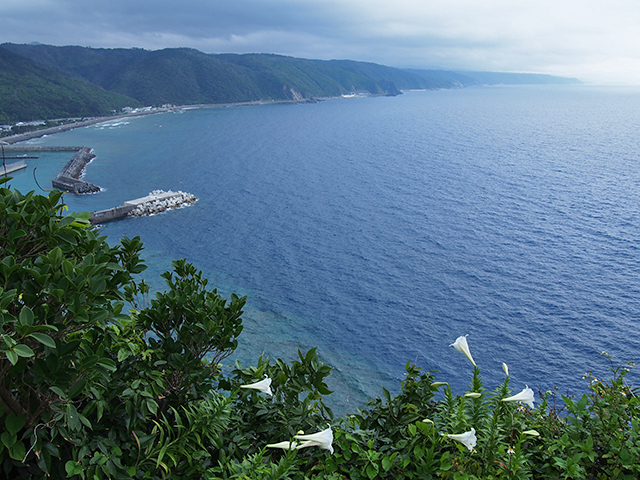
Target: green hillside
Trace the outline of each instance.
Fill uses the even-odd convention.
[[[576,80],[544,75],[480,72],[454,72],[435,70],[405,70],[369,63],[346,60],[312,60],[269,54],[206,54],[193,49],[179,48],[150,51],[137,48],[127,49],[99,49],[76,46],[24,45],[2,44],[0,121],[24,120],[70,116],[85,116],[106,114],[110,109],[125,106],[157,106],[165,104],[185,105],[231,103],[261,100],[303,100],[336,96],[353,92],[366,92],[376,95],[398,95],[405,89],[457,88],[481,84],[580,83]]]
[[[57,118],[96,116],[106,115],[125,106],[135,106],[139,104],[136,100],[111,92],[82,80],[71,77],[0,47],[0,123],[6,123]]]
[[[139,49],[95,49],[75,46],[59,47],[44,45],[26,45],[4,44],[5,48],[57,71],[95,84],[107,90],[129,96],[146,105],[228,103],[258,100],[289,100],[333,96],[360,90],[375,94],[400,94],[395,82],[400,81],[402,88],[427,88],[427,84],[420,76],[397,69],[359,62],[320,61],[266,54],[236,55],[232,54],[212,55],[185,48],[150,51]]]

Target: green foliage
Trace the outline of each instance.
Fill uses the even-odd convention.
[[[580,397],[562,397],[562,407],[557,406],[555,392],[545,392],[534,410],[521,404],[525,391],[513,398],[508,378],[491,392],[484,387],[479,368],[472,369],[469,390],[456,395],[447,383],[435,381],[435,371],[425,372],[409,362],[398,395],[383,389],[381,398],[373,398],[356,414],[336,419],[325,403],[331,367],[323,364],[314,348],[290,363],[259,357],[256,366],[244,367],[238,363],[226,373],[220,363],[236,348],[246,299],[234,295],[224,300],[195,267],[183,260],[173,261],[173,271],[162,274],[169,290],[150,297],[147,285],[136,276],[144,270],[141,239],[124,237],[118,245],[110,246],[89,223],[85,214],[66,213],[59,191],[42,196],[0,188],[0,474],[3,478],[138,479],[430,479],[638,478],[640,474],[640,404],[636,391],[624,381],[631,365],[616,367],[611,362],[611,379],[599,379],[588,373],[589,393]],[[296,435],[319,432],[331,427],[334,451],[297,443]],[[269,394],[254,388],[265,377],[271,380]]]
[[[114,92],[108,92],[96,85],[71,77],[0,47],[0,123],[76,117],[88,117],[110,115],[114,111],[126,106],[138,106],[139,102],[133,99]]]
[[[240,298],[233,293],[229,304],[214,290],[210,291],[206,289],[208,282],[196,268],[184,260],[173,261],[174,273],[167,272],[162,275],[169,287],[169,292],[157,293],[155,299],[151,300],[149,308],[144,309],[137,314],[137,325],[143,335],[154,334],[149,339],[150,359],[162,373],[167,389],[164,393],[165,401],[169,401],[181,403],[198,397],[211,389],[211,382],[219,370],[218,363],[229,355],[237,348],[237,338],[242,330],[242,309],[246,301],[246,297]]]
[[[284,101],[299,99],[298,95],[305,99],[337,96],[355,91],[366,91],[372,94],[400,94],[399,88],[428,88],[429,82],[418,74],[384,66],[360,62],[310,60],[269,54],[236,55],[232,54],[210,55],[192,49],[180,48],[149,51],[138,49],[94,49],[82,47],[57,47],[45,45],[25,45],[3,44],[4,48],[44,66],[60,71],[75,78],[80,78],[106,90],[124,95],[146,105],[179,104],[214,104],[257,101],[261,100]],[[451,80],[447,86],[453,87],[459,84]]]

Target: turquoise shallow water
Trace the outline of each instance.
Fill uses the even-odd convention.
[[[158,189],[186,190],[200,198],[194,206],[151,217],[122,220],[105,225],[102,230],[114,241],[122,235],[141,235],[149,268],[144,276],[157,288],[163,288],[158,276],[176,258],[186,257],[204,271],[225,296],[232,291],[249,297],[238,357],[247,363],[261,354],[292,359],[298,350],[317,346],[324,361],[334,367],[332,403],[341,411],[353,411],[368,396],[381,394],[381,385],[395,390],[408,359],[440,372],[438,378],[462,391],[472,376],[467,360],[448,345],[465,333],[488,389],[503,381],[501,362],[509,364],[514,390],[527,384],[537,391],[555,387],[578,394],[587,388],[580,375],[591,369],[601,373],[607,368],[599,355],[605,349],[619,362],[636,361],[640,353],[639,166],[640,89],[628,87],[543,86],[539,87],[499,87],[406,93],[399,97],[340,99],[313,104],[221,108],[155,115],[80,129],[32,141],[44,145],[90,145],[98,156],[86,169],[86,179],[105,188],[100,194],[65,198],[73,210],[105,209]],[[34,189],[33,166],[41,185],[46,186],[68,159],[68,154],[44,154],[12,181],[21,190]]]

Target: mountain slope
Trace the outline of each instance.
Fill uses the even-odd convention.
[[[149,51],[137,48],[127,49],[98,49],[76,46],[0,44],[4,48],[5,66],[2,70],[3,97],[12,92],[12,103],[6,100],[0,106],[0,118],[14,118],[22,112],[22,119],[88,115],[122,106],[174,104],[178,105],[234,103],[261,100],[299,100],[336,96],[353,92],[367,92],[378,95],[397,95],[404,89],[458,88],[471,85],[505,83],[576,83],[575,79],[563,79],[546,75],[510,74],[483,72],[453,72],[433,70],[405,70],[369,63],[346,60],[311,60],[271,54],[206,54],[193,49],[178,48]],[[65,95],[58,89],[51,90],[51,83],[67,89]],[[16,73],[16,68],[22,68],[23,74]],[[107,96],[108,91],[121,96]]]
[[[266,54],[236,55],[232,54],[212,55],[185,48],[150,51],[138,49],[94,49],[82,47],[57,47],[45,45],[26,45],[4,44],[5,48],[60,72],[94,83],[107,90],[130,96],[147,105],[157,105],[165,103],[186,104],[243,102],[262,99],[281,100],[333,96],[357,90],[365,90],[373,94],[400,94],[392,80],[386,80],[384,75],[370,76],[364,66],[371,71],[373,65],[356,62],[327,62]],[[417,75],[388,67],[376,66],[380,70],[395,71],[394,75],[386,74],[387,78],[400,79],[412,88],[425,88],[425,82]]]
[[[110,92],[84,81],[67,76],[14,53],[4,48],[0,48],[0,123],[48,119],[107,115],[125,106],[135,106],[139,103],[131,98]]]

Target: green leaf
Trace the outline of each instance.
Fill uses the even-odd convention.
[[[16,344],[17,343],[11,336],[7,335],[2,335],[1,337],[7,349],[12,349]]]
[[[11,413],[6,416],[5,422],[6,430],[12,434],[16,434],[24,427],[25,423],[25,415],[23,414],[16,415]]]
[[[0,439],[2,442],[5,447],[10,448],[16,443],[17,439],[17,436],[8,432],[3,432],[0,436]]]
[[[70,387],[69,392],[69,398],[72,399],[82,392],[87,382],[87,380],[85,379],[81,379],[77,381]]]
[[[146,397],[145,402],[148,410],[151,414],[156,415],[157,415],[158,405],[156,401],[152,399]]]
[[[122,348],[120,349],[119,349],[117,357],[119,363],[123,361],[131,355],[131,353],[128,349]]]
[[[13,446],[8,448],[9,453],[11,458],[14,460],[22,462],[26,455],[26,447],[21,441],[17,441]]]
[[[68,460],[65,465],[65,469],[67,473],[67,477],[71,477],[75,475],[77,475],[83,472],[84,470],[83,466],[71,460]]]
[[[55,342],[49,335],[41,333],[31,333],[29,336],[35,339],[39,342],[48,347],[56,349],[56,344]]]
[[[31,325],[33,324],[34,316],[33,311],[27,306],[23,306],[20,313],[19,318],[19,324],[22,325]]]
[[[113,372],[117,370],[116,363],[112,360],[107,358],[103,358],[103,359],[98,360],[97,364],[100,365],[110,371]]]
[[[10,362],[15,366],[18,361],[18,355],[13,350],[9,350],[5,351],[5,353]]]
[[[329,395],[333,393],[333,391],[329,390],[324,383],[323,383],[318,386],[318,392],[323,395]]]
[[[68,404],[67,407],[66,412],[68,425],[71,430],[80,430],[80,420],[79,415],[76,409],[72,404]]]
[[[67,399],[67,394],[60,388],[56,386],[52,386],[48,388],[60,397],[60,398],[64,399]]]
[[[26,345],[22,344],[17,344],[13,349],[13,350],[18,356],[23,357],[31,357],[35,355],[35,354],[31,348]]]
[[[80,414],[79,417],[80,421],[87,427],[90,429],[92,429],[92,425],[90,421],[84,416]]]

